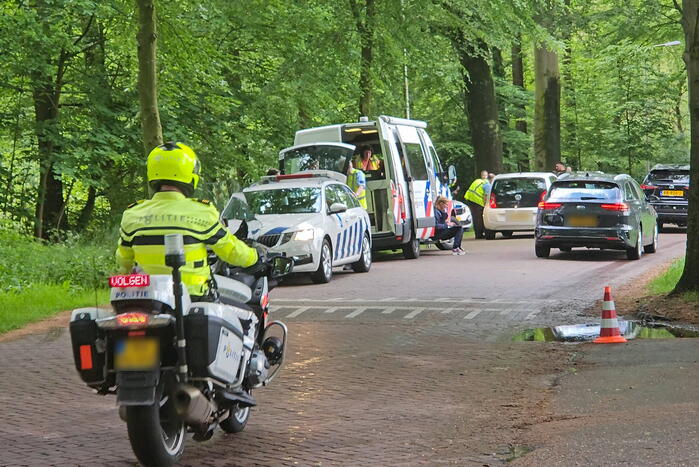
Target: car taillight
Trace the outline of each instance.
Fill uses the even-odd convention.
[[[648,185],[642,184],[641,187],[642,189],[647,190],[656,189],[657,187],[652,185]]]
[[[544,201],[544,199],[547,194],[547,190],[546,190],[542,191],[542,192],[540,196],[540,200],[539,200],[540,202]]]
[[[629,206],[625,203],[615,203],[613,204],[600,204],[600,208],[607,210],[621,212],[628,212],[629,210]]]
[[[116,316],[117,325],[123,327],[135,328],[147,326],[149,321],[149,315],[143,313],[133,312],[126,313],[120,314]]]
[[[538,208],[542,210],[549,210],[556,209],[562,206],[562,203],[552,203],[542,201],[538,203]]]
[[[490,194],[489,203],[489,207],[492,208],[497,208],[497,204],[496,197],[494,193],[492,193]]]

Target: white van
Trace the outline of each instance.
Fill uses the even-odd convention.
[[[448,173],[444,171],[430,138],[425,129],[427,124],[421,121],[382,116],[375,121],[369,121],[365,116],[355,123],[338,124],[296,131],[294,146],[285,149],[280,152],[280,170],[284,175],[309,170],[332,170],[346,175],[349,162],[361,146],[369,145],[382,163],[380,169],[365,172],[367,180],[367,209],[371,221],[372,243],[374,250],[402,248],[405,257],[411,259],[419,257],[421,241],[428,241],[435,235],[434,201],[439,194],[451,199],[451,194],[447,184],[456,177],[454,167],[449,167]]]

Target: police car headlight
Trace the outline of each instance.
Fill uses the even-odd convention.
[[[314,236],[314,229],[306,229],[295,232],[293,239],[297,241],[308,241],[313,240]]]

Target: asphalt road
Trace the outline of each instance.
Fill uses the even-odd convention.
[[[623,285],[681,254],[687,236],[681,233],[662,234],[658,253],[628,262],[622,252],[585,251],[553,254],[548,260],[534,257],[532,237],[464,242],[466,256],[451,256],[450,252],[429,249],[417,260],[404,260],[399,255],[381,254],[368,274],[338,271],[331,284],[313,286],[307,278],[297,277],[272,292],[272,317],[288,323],[292,339],[286,367],[272,386],[255,393],[258,404],[245,431],[237,435],[216,434],[212,440],[198,444],[189,439],[182,465],[416,465],[496,465],[520,456],[519,446],[527,443],[525,435],[537,421],[553,420],[557,410],[555,389],[576,352],[569,345],[509,342],[514,331],[526,327],[580,322],[582,312],[601,297],[603,285]],[[36,334],[0,343],[0,465],[135,465],[123,424],[118,418],[113,397],[96,396],[80,382],[74,370],[67,329],[63,326]],[[540,459],[568,459],[568,453],[549,449]],[[584,447],[595,450],[592,440]]]

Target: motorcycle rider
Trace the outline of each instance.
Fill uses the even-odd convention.
[[[147,158],[147,177],[149,185],[154,192],[151,199],[138,201],[130,205],[123,213],[116,257],[122,273],[129,273],[136,264],[148,274],[170,274],[171,270],[165,263],[164,235],[169,234],[182,234],[184,239],[186,265],[180,268],[182,279],[193,301],[208,301],[212,299],[211,274],[207,259],[207,246],[221,259],[234,266],[249,267],[258,261],[258,252],[232,235],[220,221],[219,211],[207,200],[191,198],[199,180],[200,164],[195,152],[185,144],[178,142],[167,142],[153,149]]]

